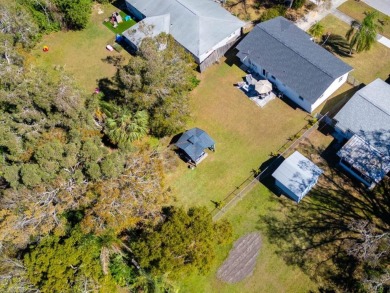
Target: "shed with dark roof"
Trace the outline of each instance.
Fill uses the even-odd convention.
[[[193,128],[183,133],[183,134],[176,143],[175,145],[186,154],[186,155],[195,165],[201,162],[204,157],[206,157],[205,149],[215,150],[215,143],[211,137],[204,131],[198,128]]]
[[[299,28],[292,22],[282,17],[278,17],[271,20],[258,24],[236,47],[239,51],[237,55],[244,64],[252,70],[271,81],[285,95],[305,110],[311,112],[324,101],[346,81],[348,74],[352,69],[351,67],[314,42],[308,34]]]

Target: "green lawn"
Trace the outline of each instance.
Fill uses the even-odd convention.
[[[108,20],[111,18],[109,17],[105,18],[103,22],[104,25],[109,29],[116,34],[122,34],[123,32],[131,27],[136,24],[136,21],[132,20],[134,19],[131,19],[127,21],[124,20],[126,15],[127,14],[121,11],[119,13],[121,16],[123,20],[123,22],[118,24],[118,25],[115,29],[114,27],[110,21],[106,21],[108,18]]]
[[[100,6],[105,13],[98,15],[96,6],[94,7],[90,22],[84,30],[78,31],[61,31],[44,36],[42,42],[32,52],[28,58],[27,62],[39,67],[48,68],[53,68],[58,65],[63,66],[66,71],[72,74],[77,81],[80,87],[84,89],[88,92],[92,92],[96,87],[98,79],[113,77],[116,71],[116,67],[102,60],[110,56],[120,55],[116,52],[110,52],[106,50],[106,44],[114,44],[115,36],[103,24],[103,20],[107,14],[117,10],[113,5],[108,4]],[[49,46],[49,52],[45,53],[41,51],[43,45]],[[121,53],[124,57],[128,58],[129,54],[123,49]]]
[[[388,78],[390,71],[389,72],[390,64],[390,49],[379,43],[375,43],[369,52],[362,52],[357,54],[353,54],[352,57],[338,57],[350,65],[354,68],[352,75],[361,82],[367,84],[377,78],[380,78],[384,80]],[[338,34],[345,37],[345,35],[349,28],[349,26],[332,15],[329,15],[321,21],[325,28],[324,32],[330,32],[334,34]]]
[[[301,129],[306,123],[307,114],[301,110],[293,108],[278,99],[272,101],[262,109],[249,100],[240,90],[234,88],[233,84],[241,80],[245,73],[236,66],[223,63],[212,67],[201,75],[201,83],[192,94],[191,103],[192,121],[188,127],[197,126],[207,131],[216,142],[216,152],[211,154],[194,170],[189,170],[184,162],[180,162],[176,170],[168,174],[167,185],[171,187],[178,203],[187,207],[194,205],[205,205],[211,210],[215,207],[211,201],[222,200],[251,174],[251,169],[257,169],[261,163],[267,160],[271,152],[276,151],[286,142],[289,137]],[[218,247],[218,260],[212,271],[207,276],[189,276],[180,282],[183,292],[307,292],[315,289],[315,284],[295,266],[287,265],[276,252],[277,247],[269,243],[263,234],[263,244],[254,274],[240,283],[233,285],[224,284],[215,278],[215,271],[227,255],[230,247]],[[259,217],[271,212],[278,207],[278,199],[259,183],[243,200],[227,213],[226,218],[230,220],[234,227],[235,239],[255,230],[264,230]]]
[[[337,9],[351,17],[356,20],[361,21],[362,21],[365,16],[364,12],[369,12],[376,11],[375,9],[361,1],[352,0],[348,0],[348,1],[339,6]],[[385,25],[383,26],[383,30],[382,34],[388,38],[390,38],[390,21]],[[384,14],[380,12],[379,13],[379,21],[382,22],[390,18]]]

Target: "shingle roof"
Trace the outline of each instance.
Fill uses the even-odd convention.
[[[208,134],[204,131],[198,128],[194,128],[185,132],[178,140],[175,145],[182,150],[194,161],[195,161],[201,156],[204,151],[204,149],[212,147],[216,144],[215,143]]]
[[[146,36],[151,37],[155,37],[164,32],[168,34],[170,29],[170,17],[168,13],[164,15],[158,16],[148,17],[139,22],[130,28],[128,30],[124,31],[122,35],[132,42],[137,48],[140,46],[142,41]]]
[[[373,180],[377,183],[382,180],[385,175],[390,171],[390,155],[384,156],[376,149],[365,141],[357,135],[354,135],[340,150],[337,154],[341,158],[363,174],[367,176]]]
[[[337,78],[352,70],[352,68],[320,46],[313,42],[308,34],[296,26],[290,21],[282,17],[278,17],[271,20],[258,24],[240,43],[237,47],[239,51],[238,56],[242,59],[247,56],[301,96],[312,103],[316,101],[332,83]]]
[[[308,189],[313,186],[323,171],[312,162],[297,151],[296,151],[291,155],[284,161],[272,175],[276,179],[295,194],[301,198],[307,193]]]
[[[368,143],[384,155],[390,155],[390,85],[380,79],[377,79],[356,92],[352,98],[347,103],[336,115],[334,119],[338,121],[337,126],[344,131],[349,130],[363,138]]]
[[[198,57],[207,52],[224,39],[228,37],[239,28],[243,27],[245,23],[232,15],[218,4],[210,0],[125,0],[130,4],[147,17],[169,14],[171,19],[170,34],[184,47],[194,55]]]

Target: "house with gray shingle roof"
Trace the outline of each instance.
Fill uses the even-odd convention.
[[[243,64],[261,76],[266,78],[276,86],[283,94],[309,113],[311,113],[340,87],[347,79],[349,72],[354,69],[314,42],[308,34],[299,28],[292,22],[282,17],[278,17],[271,20],[258,24],[236,47],[239,51],[237,55]]]
[[[357,92],[335,116],[336,126],[335,128],[339,136],[349,141],[337,153],[340,159],[340,166],[362,182],[368,187],[372,188],[384,178],[390,171],[390,85],[379,78],[372,82]]]
[[[168,33],[189,52],[194,56],[195,60],[199,65],[201,71],[224,55],[227,51],[241,35],[242,27],[246,24],[231,14],[221,6],[212,0],[125,0],[132,17],[140,20],[142,25],[152,23],[149,19],[158,17],[158,25],[152,26],[152,31],[155,27],[156,32],[150,34],[152,36],[161,32]],[[134,26],[127,31],[123,35],[131,44],[133,35],[138,35],[137,39],[138,46],[141,40],[138,36],[147,37],[143,32],[137,33],[138,26]],[[169,24],[167,27],[165,22],[168,17]]]

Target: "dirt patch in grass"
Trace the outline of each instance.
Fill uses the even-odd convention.
[[[235,283],[240,281],[252,274],[256,264],[256,260],[261,246],[261,238],[259,233],[254,232],[240,238],[235,242],[233,248],[230,252],[228,258],[217,271],[217,275],[218,279],[228,283]]]

